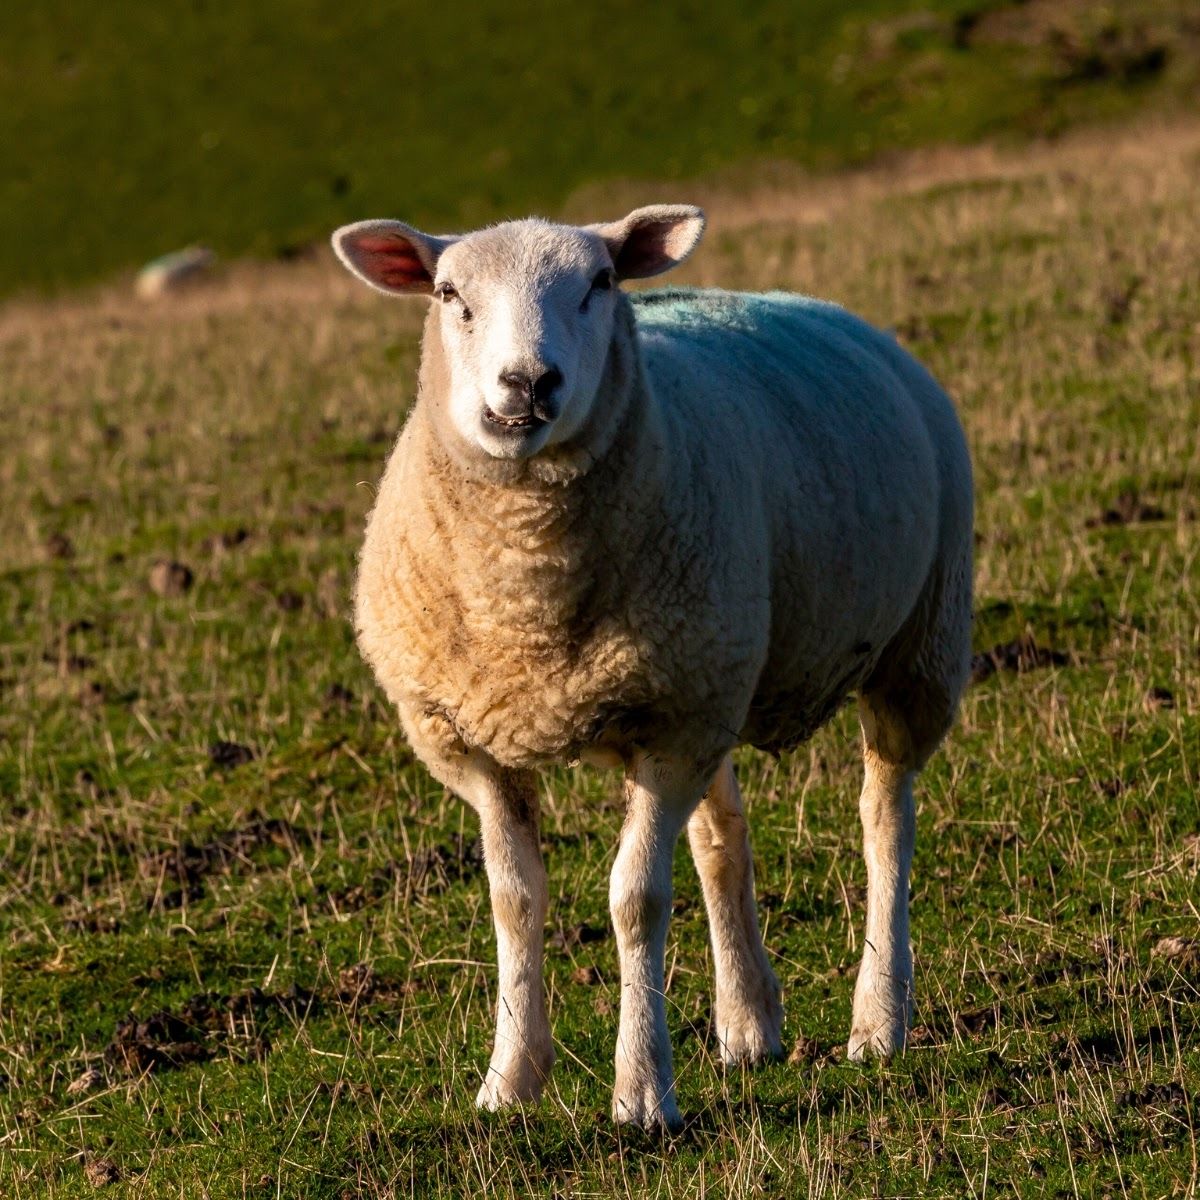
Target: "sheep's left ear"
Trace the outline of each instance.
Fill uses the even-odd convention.
[[[451,237],[438,237],[426,234],[395,220],[368,220],[341,227],[332,235],[332,245],[341,262],[355,275],[374,288],[389,294],[431,293],[439,256],[458,239]]]
[[[696,247],[705,228],[705,215],[699,207],[685,205],[657,205],[637,209],[620,221],[588,227],[604,239],[619,279],[645,278],[663,273],[684,261]]]

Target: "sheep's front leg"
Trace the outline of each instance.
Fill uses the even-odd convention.
[[[666,934],[671,905],[673,856],[678,837],[703,790],[705,781],[669,762],[647,755],[636,760],[626,780],[627,812],[610,884],[610,905],[619,955],[622,987],[613,1104],[613,1119],[647,1128],[679,1129],[682,1123],[675,1097],[671,1046],[666,1019],[664,969]]]
[[[757,1062],[780,1055],[782,1014],[779,985],[766,957],[757,919],[749,834],[731,758],[726,758],[688,824],[688,836],[708,910],[715,969],[714,1025],[723,1060],[728,1064]]]
[[[421,745],[417,730],[409,724],[409,736],[429,770],[478,812],[497,943],[498,981],[495,1040],[490,1064],[476,1104],[489,1110],[538,1100],[550,1073],[555,1057],[543,986],[543,934],[548,905],[547,880],[539,843],[539,804],[534,773],[503,768],[477,751],[458,759],[442,758]]]
[[[499,971],[495,1043],[487,1074],[477,1098],[478,1106],[493,1110],[511,1104],[538,1100],[555,1061],[543,984],[543,937],[548,905],[547,880],[539,843],[539,806],[534,775],[529,772],[500,769],[489,787],[486,801],[479,806],[483,848],[495,928]]]

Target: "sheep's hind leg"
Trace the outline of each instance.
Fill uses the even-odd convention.
[[[863,956],[855,989],[848,1057],[859,1062],[870,1056],[887,1057],[904,1048],[912,1005],[912,960],[909,932],[908,893],[915,829],[912,767],[881,754],[868,735],[865,750],[865,778],[860,800],[867,874],[867,916]]]
[[[904,1048],[911,1014],[913,994],[912,957],[909,932],[909,885],[915,833],[913,785],[916,773],[935,749],[952,722],[965,673],[968,645],[965,621],[958,637],[944,639],[950,648],[943,673],[893,670],[875,686],[864,690],[858,703],[863,736],[865,777],[860,802],[867,876],[867,917],[863,956],[855,989],[848,1057],[859,1062],[871,1055],[884,1058]]]
[[[767,959],[757,920],[751,852],[747,825],[732,760],[726,757],[688,824],[688,837],[708,910],[716,980],[714,1025],[723,1060],[728,1064],[758,1062],[781,1055],[782,1010],[779,985]]]

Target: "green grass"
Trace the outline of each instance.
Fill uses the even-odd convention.
[[[0,291],[57,286],[108,275],[190,242],[208,243],[224,256],[289,254],[348,219],[389,214],[438,229],[560,207],[573,190],[602,177],[653,178],[666,198],[686,191],[686,180],[735,163],[777,158],[821,168],[864,160],[889,149],[990,136],[1041,134],[1194,98],[1200,45],[1188,0],[1146,0],[1102,7],[1080,0],[859,0],[851,6],[827,0],[756,0],[750,5],[695,3],[514,4],[483,0],[453,9],[401,0],[363,6],[320,0],[262,0],[232,7],[188,0],[97,5],[74,0],[9,6],[0,25],[0,141],[8,164],[0,179]]]
[[[752,183],[708,198],[718,236],[685,269],[685,282],[791,286],[836,298],[898,331],[959,398],[977,467],[979,651],[1028,634],[1069,662],[985,679],[967,694],[960,723],[922,778],[913,907],[918,1002],[912,1050],[891,1064],[860,1069],[841,1058],[861,941],[864,873],[855,814],[859,771],[852,709],[783,762],[742,754],[765,935],[786,992],[788,1061],[748,1074],[719,1068],[708,1031],[712,985],[702,906],[686,849],[679,851],[668,1004],[687,1131],[663,1143],[612,1127],[607,1117],[619,987],[605,891],[622,810],[612,775],[561,770],[546,776],[544,841],[552,885],[547,977],[559,1056],[553,1086],[538,1110],[491,1118],[470,1105],[489,1053],[495,951],[472,817],[418,768],[356,653],[347,616],[350,579],[371,489],[411,395],[420,307],[373,297],[324,261],[238,270],[163,307],[136,304],[120,291],[0,308],[0,415],[11,441],[0,463],[0,1195],[364,1198],[382,1196],[1155,1196],[1196,1194],[1200,1095],[1200,974],[1196,922],[1200,766],[1197,310],[1200,131],[1193,126],[1079,140],[981,165],[975,157],[822,183],[759,202]],[[158,596],[148,582],[159,559],[186,562],[195,582],[181,595]],[[209,751],[220,740],[248,746],[254,759],[221,767]],[[833,197],[835,220],[802,216]]]

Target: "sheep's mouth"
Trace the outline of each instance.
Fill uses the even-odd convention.
[[[504,430],[519,431],[536,430],[546,423],[544,419],[535,413],[531,412],[522,416],[510,417],[503,417],[484,405],[484,419],[494,426]]]

